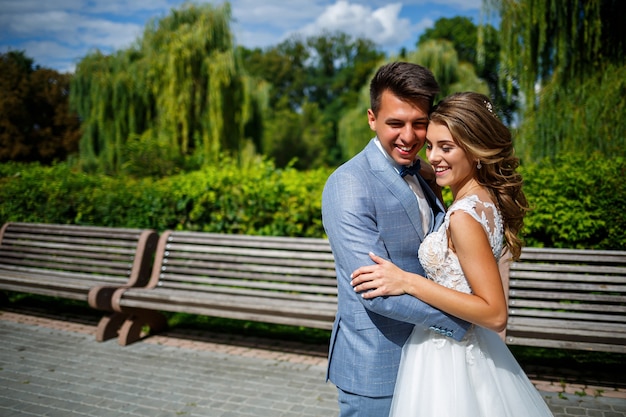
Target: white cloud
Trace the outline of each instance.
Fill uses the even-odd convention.
[[[415,29],[408,18],[401,18],[400,14],[402,7],[401,3],[388,4],[376,9],[363,5],[341,0],[327,7],[325,11],[312,23],[297,32],[307,36],[319,34],[325,31],[332,32],[340,31],[356,37],[368,38],[380,46],[387,47],[399,44],[415,36]]]
[[[483,0],[406,0],[402,2],[407,5],[414,5],[421,6],[419,5],[430,6],[445,6],[453,8],[460,11],[469,10],[476,10],[482,7]],[[385,1],[383,0],[383,4]]]

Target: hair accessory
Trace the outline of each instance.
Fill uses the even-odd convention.
[[[482,163],[481,165],[480,159],[477,164],[477,169],[481,169],[482,167]]]
[[[493,107],[491,102],[487,101],[483,101],[484,104],[488,111],[493,114]]]

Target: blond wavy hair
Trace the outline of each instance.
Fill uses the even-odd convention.
[[[519,160],[514,154],[511,132],[499,119],[494,112],[493,105],[487,96],[472,92],[451,94],[436,105],[430,115],[431,122],[446,126],[456,142],[468,155],[470,159],[480,163],[481,169],[476,168],[476,179],[480,184],[488,189],[503,218],[504,234],[506,245],[514,260],[520,257],[522,242],[519,236],[525,214],[529,209],[528,203],[522,189],[523,179],[517,171]]]

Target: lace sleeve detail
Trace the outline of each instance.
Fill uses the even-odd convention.
[[[450,216],[454,211],[461,210],[473,217],[478,222],[482,225],[487,235],[496,260],[499,260],[503,249],[503,227],[501,215],[493,203],[481,201],[476,195],[470,195],[460,200],[455,202],[449,209],[446,214],[444,223],[446,231],[449,228]]]

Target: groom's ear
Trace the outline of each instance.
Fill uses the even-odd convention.
[[[368,122],[369,126],[372,131],[376,131],[376,116],[372,109],[368,109],[367,112]]]

